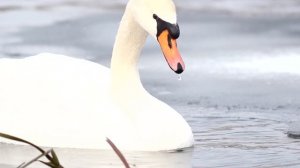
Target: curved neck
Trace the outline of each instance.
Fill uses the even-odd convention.
[[[129,3],[124,14],[119,28],[114,46],[111,63],[111,68],[112,86],[113,92],[120,94],[131,91],[131,95],[133,90],[133,89],[137,88],[143,88],[140,81],[138,69],[137,65],[141,51],[143,47],[147,37],[147,33],[135,20],[130,9],[130,3]]]

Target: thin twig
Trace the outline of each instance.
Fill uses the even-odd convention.
[[[64,167],[60,164],[59,159],[58,159],[56,154],[53,149],[52,149],[48,151],[47,152],[38,146],[30,142],[14,136],[6,134],[0,132],[0,137],[8,139],[15,141],[21,142],[30,145],[40,151],[42,154],[35,158],[33,160],[26,164],[27,163],[22,163],[19,167],[19,168],[23,168],[26,167],[39,159],[44,156],[51,162],[47,162],[39,161],[46,165],[53,168],[62,168]]]
[[[0,137],[1,137],[15,141],[21,142],[26,144],[30,145],[38,150],[42,153],[46,153],[45,152],[43,149],[36,145],[30,142],[14,136],[6,134],[0,132]],[[51,156],[48,154],[44,155],[46,156],[48,160],[52,160]]]
[[[108,142],[108,143],[113,149],[123,163],[125,167],[126,168],[130,168],[130,167],[125,157],[124,156],[112,141],[111,141],[108,137],[106,141]]]
[[[23,163],[19,166],[16,168],[25,168],[32,164],[33,163],[37,161],[41,158],[49,154],[53,149],[51,149],[47,151],[46,152],[39,155],[30,161],[26,163]]]

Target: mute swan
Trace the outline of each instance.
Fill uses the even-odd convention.
[[[185,67],[177,48],[176,40],[179,36],[179,28],[177,24],[175,6],[172,0],[129,0],[119,28],[113,51],[110,69],[92,62],[60,55],[45,53],[23,59],[1,59],[0,64],[0,131],[18,136],[43,146],[74,148],[104,149],[109,148],[104,138],[108,137],[122,150],[156,151],[165,150],[171,150],[193,146],[193,135],[190,127],[180,114],[169,106],[150,95],[141,84],[137,66],[138,59],[148,34],[156,38],[171,69],[177,73],[182,73]]]

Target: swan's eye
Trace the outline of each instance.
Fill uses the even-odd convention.
[[[155,14],[153,14],[153,18],[156,20],[157,24],[157,36],[158,38],[163,31],[168,30],[169,34],[170,34],[171,38],[176,39],[180,36],[180,32],[179,25],[177,24],[172,24],[163,20],[160,18]]]

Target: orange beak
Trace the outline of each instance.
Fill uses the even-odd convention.
[[[166,60],[171,69],[175,72],[179,74],[183,72],[185,68],[185,65],[180,54],[178,50],[177,45],[176,39],[171,38],[171,37],[168,30],[164,30],[158,37],[158,41],[159,43]]]

